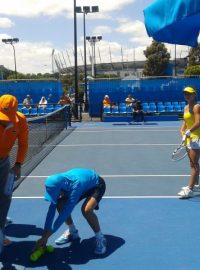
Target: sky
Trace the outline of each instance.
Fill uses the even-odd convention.
[[[64,67],[69,67],[74,65],[74,59],[73,55],[74,51],[74,0],[0,0],[0,40],[7,38],[18,38],[19,42],[14,45],[16,55],[17,71],[24,73],[42,73],[56,71],[56,66],[54,62],[52,64],[52,52]],[[137,61],[145,59],[143,52],[151,43],[152,39],[148,37],[144,24],[144,19],[143,10],[154,1],[150,0],[76,0],[76,6],[99,6],[99,13],[88,13],[86,16],[86,36],[102,36],[102,40],[96,43],[96,62],[102,62],[109,63],[110,61],[115,62],[122,60],[122,51],[124,61]],[[14,52],[11,45],[0,42],[0,65],[4,65],[7,68],[14,70]],[[77,14],[77,40],[78,64],[83,65],[83,50],[84,46],[83,29],[83,14]],[[183,57],[187,55],[189,48],[186,46],[177,46],[176,57]],[[87,41],[87,62],[90,63],[91,48],[90,43]],[[171,59],[174,59],[174,45],[165,44],[171,54]]]

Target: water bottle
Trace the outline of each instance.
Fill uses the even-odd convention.
[[[13,171],[10,171],[8,175],[4,190],[4,194],[8,196],[12,196],[14,182],[15,180],[15,175]]]

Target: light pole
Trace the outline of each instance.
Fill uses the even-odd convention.
[[[85,101],[85,110],[87,113],[88,109],[88,103],[87,86],[87,68],[86,51],[86,28],[85,15],[89,14],[87,13],[92,13],[99,12],[99,8],[98,6],[94,6],[90,7],[91,6],[86,6],[80,7],[82,6],[77,6],[76,9],[76,13],[83,13],[83,24],[84,42],[84,73],[85,79],[84,83]]]
[[[2,42],[6,44],[10,44],[13,48],[14,54],[14,58],[15,72],[15,77],[17,80],[17,74],[16,61],[16,57],[14,44],[18,43],[19,41],[19,39],[17,38],[12,38],[10,39],[2,39]]]
[[[52,74],[54,74],[54,59],[55,49],[52,49],[51,59],[52,57],[51,61],[52,59]]]
[[[78,104],[79,100],[78,89],[78,73],[77,56],[77,29],[76,12],[76,0],[74,0],[74,79],[75,83],[74,81],[75,93],[75,117],[78,118]]]
[[[94,77],[95,79],[96,75],[96,63],[95,50],[95,46],[96,42],[98,42],[102,40],[102,36],[86,36],[86,40],[89,41],[92,48],[92,60],[91,58],[92,62],[92,77]]]

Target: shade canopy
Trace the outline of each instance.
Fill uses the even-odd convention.
[[[200,28],[200,0],[156,0],[144,10],[145,25],[148,35],[158,42],[162,42],[169,43],[173,44],[186,45],[194,47],[198,46],[198,39]]]

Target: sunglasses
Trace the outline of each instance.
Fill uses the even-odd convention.
[[[196,93],[194,93],[184,92],[184,95],[186,95],[190,96],[194,94]]]

